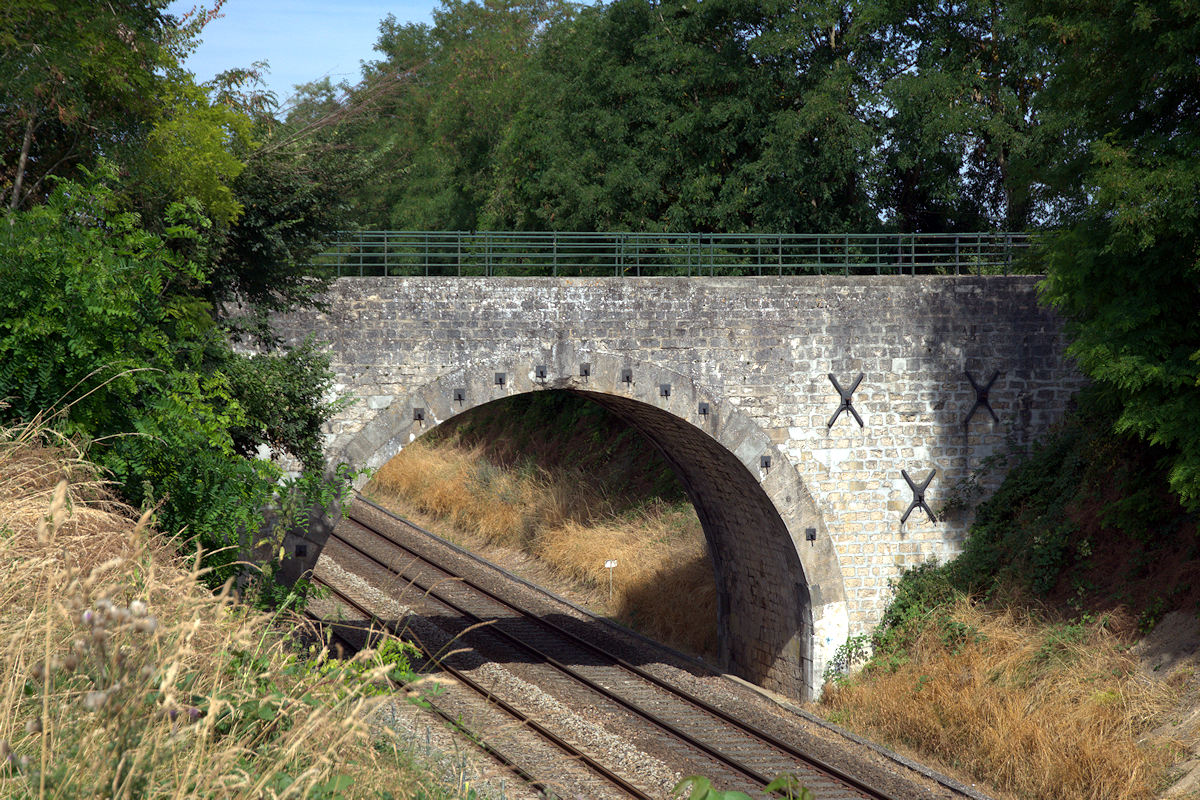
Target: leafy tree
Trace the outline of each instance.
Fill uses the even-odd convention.
[[[838,4],[816,4],[799,13],[786,3],[710,2],[619,0],[607,6],[587,9],[570,25],[552,27],[539,47],[537,69],[526,103],[507,134],[500,158],[501,179],[489,207],[488,225],[530,228],[712,230],[842,230],[872,226],[864,171],[872,140],[858,96],[861,85],[855,62],[855,19]]]
[[[202,264],[187,257],[188,243],[198,241],[203,220],[182,203],[170,207],[162,236],[145,230],[136,214],[120,210],[113,169],[104,164],[98,178],[85,185],[64,179],[44,205],[11,214],[0,230],[0,398],[5,399],[4,419],[29,419],[49,413],[65,433],[92,442],[90,455],[111,472],[128,500],[141,505],[160,504],[159,520],[168,531],[183,531],[209,551],[223,551],[209,560],[219,580],[229,576],[241,546],[262,528],[264,506],[275,501],[280,470],[270,462],[250,457],[260,443],[300,460],[320,477],[319,427],[331,410],[322,398],[331,380],[326,363],[310,346],[284,356],[245,357],[234,353],[198,291],[209,280]]]
[[[100,5],[19,0],[0,6],[0,134],[4,135],[0,179],[8,214],[0,228],[0,420],[26,420],[46,414],[67,434],[92,442],[90,456],[108,469],[130,503],[156,507],[162,528],[184,532],[210,552],[205,562],[218,582],[231,575],[264,525],[264,511],[329,499],[322,472],[320,426],[333,410],[324,398],[331,381],[327,362],[314,345],[249,357],[233,352],[230,339],[248,328],[228,312],[247,308],[259,324],[270,311],[312,302],[323,283],[306,276],[301,265],[345,219],[344,189],[358,177],[334,129],[299,131],[278,126],[273,97],[260,89],[263,64],[229,71],[201,87],[178,63],[214,9],[182,22],[164,13],[165,0],[120,0]],[[280,467],[254,456],[263,448],[303,463],[306,473],[280,490]],[[261,343],[274,344],[262,325],[253,328]]]
[[[346,129],[335,116],[319,115],[311,121],[282,124],[273,116],[277,110],[273,95],[263,90],[262,63],[250,69],[227,71],[208,87],[216,105],[245,116],[252,126],[253,143],[243,154],[244,165],[228,186],[241,211],[235,221],[214,231],[206,296],[220,313],[224,325],[236,334],[249,328],[262,343],[274,344],[267,322],[268,314],[300,305],[312,305],[331,279],[306,272],[305,264],[339,230],[352,226],[351,197],[366,176],[367,167],[348,139]]]
[[[100,153],[121,164],[139,152],[160,113],[170,83],[185,78],[178,68],[178,58],[187,50],[198,26],[177,27],[175,19],[164,13],[167,0],[129,0],[99,4],[75,0],[12,0],[0,6],[0,125],[3,141],[0,157],[0,182],[7,208],[15,209],[44,198],[52,189],[48,179],[54,175],[78,175],[78,168],[92,166]]]
[[[131,175],[125,186],[131,204],[142,207],[148,219],[154,219],[166,205],[189,197],[198,201],[206,217],[219,226],[231,225],[242,213],[243,207],[236,195],[233,183],[244,169],[244,154],[252,145],[252,120],[229,106],[210,102],[207,93],[187,76],[164,86],[162,110],[145,137],[145,148],[138,156],[126,160],[125,167]]]
[[[981,230],[990,227],[1019,231],[1031,224],[1040,199],[1030,166],[1037,155],[1043,129],[1032,105],[1048,67],[1043,49],[1022,30],[1023,22],[1007,5],[984,2],[915,2],[867,5],[875,22],[879,56],[875,70],[884,111],[878,156],[881,165],[879,209],[905,231]]]
[[[1170,482],[1186,504],[1200,510],[1200,204],[1200,6],[1194,4],[1151,0],[1147,2],[1042,3],[1025,7],[1031,26],[1054,57],[1055,73],[1038,99],[1044,113],[1056,115],[1067,133],[1046,175],[1068,210],[1065,229],[1050,239],[1047,249],[1047,296],[1068,316],[1072,340],[1070,350],[1086,373],[1116,396],[1123,408],[1116,427],[1172,449]]]
[[[363,225],[425,229],[474,229],[480,225],[480,211],[494,185],[495,151],[511,118],[523,102],[528,64],[546,27],[569,17],[567,4],[557,0],[527,4],[510,0],[447,0],[433,11],[433,25],[399,24],[391,14],[382,21],[376,49],[383,57],[364,66],[362,81],[332,105],[328,86],[312,85],[288,119],[294,122],[322,107],[347,123],[373,178],[365,181],[357,195]]]
[[[1038,166],[1059,127],[1046,126],[1033,102],[1050,67],[1046,49],[1024,33],[1024,18],[1005,5],[914,0],[794,3],[735,0],[626,0],[578,9],[559,2],[451,1],[434,11],[434,25],[400,25],[390,15],[380,25],[379,59],[366,64],[357,86],[309,85],[288,117],[303,128],[336,119],[368,168],[353,201],[362,226],[438,229],[457,228],[821,231],[869,230],[888,225],[902,230],[945,231],[1007,226],[1016,230],[1046,219],[1048,198]]]

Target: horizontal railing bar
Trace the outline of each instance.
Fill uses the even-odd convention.
[[[492,275],[639,275],[672,274],[705,275],[814,274],[897,274],[921,272],[987,273],[1011,271],[1014,259],[1030,246],[1030,235],[1022,233],[899,234],[895,233],[806,234],[617,232],[457,231],[368,231],[343,232],[310,265],[337,275],[475,274]]]

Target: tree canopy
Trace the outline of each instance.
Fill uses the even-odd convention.
[[[232,69],[203,86],[179,65],[213,10],[180,21],[165,12],[166,0],[118,0],[103,4],[15,0],[0,7],[0,190],[6,211],[0,224],[0,424],[46,419],[62,433],[89,443],[89,456],[108,470],[128,502],[154,510],[162,527],[202,546],[214,580],[226,579],[264,526],[266,507],[284,502],[281,467],[258,456],[266,450],[301,467],[303,493],[312,500],[326,494],[320,427],[330,416],[328,361],[313,343],[281,351],[262,322],[268,312],[312,302],[325,281],[302,268],[334,230],[347,225],[345,188],[357,175],[336,125],[304,130],[278,123],[273,97],[261,90],[261,65]],[[262,351],[252,357],[234,350],[234,341],[245,333],[255,334]],[[277,587],[269,581],[259,585],[269,596]]]
[[[742,0],[620,0],[598,5],[457,0],[435,9],[433,25],[381,22],[376,60],[366,62],[358,84],[305,86],[290,118],[294,123],[320,116],[355,118],[347,134],[373,168],[352,196],[361,226],[410,229],[584,229],[815,232],[858,230],[943,231],[1017,229],[1049,221],[1052,198],[1039,178],[1049,136],[1034,100],[1049,68],[1047,49],[1029,36],[1019,9],[983,2],[746,2]]]
[[[1123,408],[1117,426],[1167,448],[1172,486],[1191,509],[1200,509],[1200,4],[1166,2],[1048,3],[1029,9],[1031,23],[1052,52],[1056,69],[1038,101],[1072,133],[1047,176],[1069,207],[1065,227],[1048,243],[1046,295],[1068,316],[1072,338],[1071,350],[1086,373],[1111,392]]]

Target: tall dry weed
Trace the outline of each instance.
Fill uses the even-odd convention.
[[[1140,742],[1151,719],[1165,709],[1170,698],[1165,687],[1140,673],[1124,638],[1115,632],[1111,620],[1049,625],[1011,611],[987,611],[964,600],[953,609],[949,627],[928,626],[904,658],[879,665],[841,684],[828,687],[820,703],[834,719],[878,739],[939,760],[1017,797],[1065,800],[1142,800],[1153,797],[1164,764],[1165,750]]]
[[[655,503],[620,515],[586,475],[566,473],[552,475],[536,469],[498,466],[489,461],[480,447],[462,447],[454,438],[432,442],[416,441],[382,467],[374,476],[366,491],[380,502],[406,513],[416,510],[450,524],[468,546],[477,541],[521,550],[536,557],[565,579],[591,588],[611,615],[656,638],[700,655],[716,652],[716,588],[700,522],[691,507]],[[603,566],[610,559],[619,563],[612,573],[612,601],[608,601],[609,573]]]
[[[367,723],[376,679],[391,667],[362,654],[361,666],[301,661],[278,629],[284,622],[231,605],[228,595],[207,592],[164,540],[147,527],[148,513],[138,520],[107,496],[94,471],[64,441],[47,444],[50,434],[33,426],[0,431],[0,732],[0,796],[52,798],[111,797],[208,797],[237,798],[373,796],[378,786],[388,786],[398,797],[418,795],[426,778],[402,762],[400,745]]]

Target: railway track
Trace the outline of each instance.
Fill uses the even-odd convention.
[[[525,607],[488,574],[458,575],[463,569],[444,564],[446,545],[419,528],[359,498],[331,535],[314,578],[330,590],[324,617],[342,617],[342,630],[374,622],[415,641],[436,659],[437,666],[471,694],[470,700],[458,691],[432,700],[436,711],[466,730],[499,761],[544,793],[596,797],[664,798],[669,789],[605,743],[545,712],[545,703],[531,703],[532,691],[495,678],[496,665],[502,665],[564,707],[585,709],[619,737],[661,761],[678,775],[701,774],[723,789],[738,789],[757,796],[777,774],[792,774],[820,800],[892,800],[896,797],[767,731],[759,728],[620,655],[591,628],[567,616]],[[395,606],[381,610],[364,586],[385,587]],[[418,625],[405,612],[409,608],[425,623]]]

